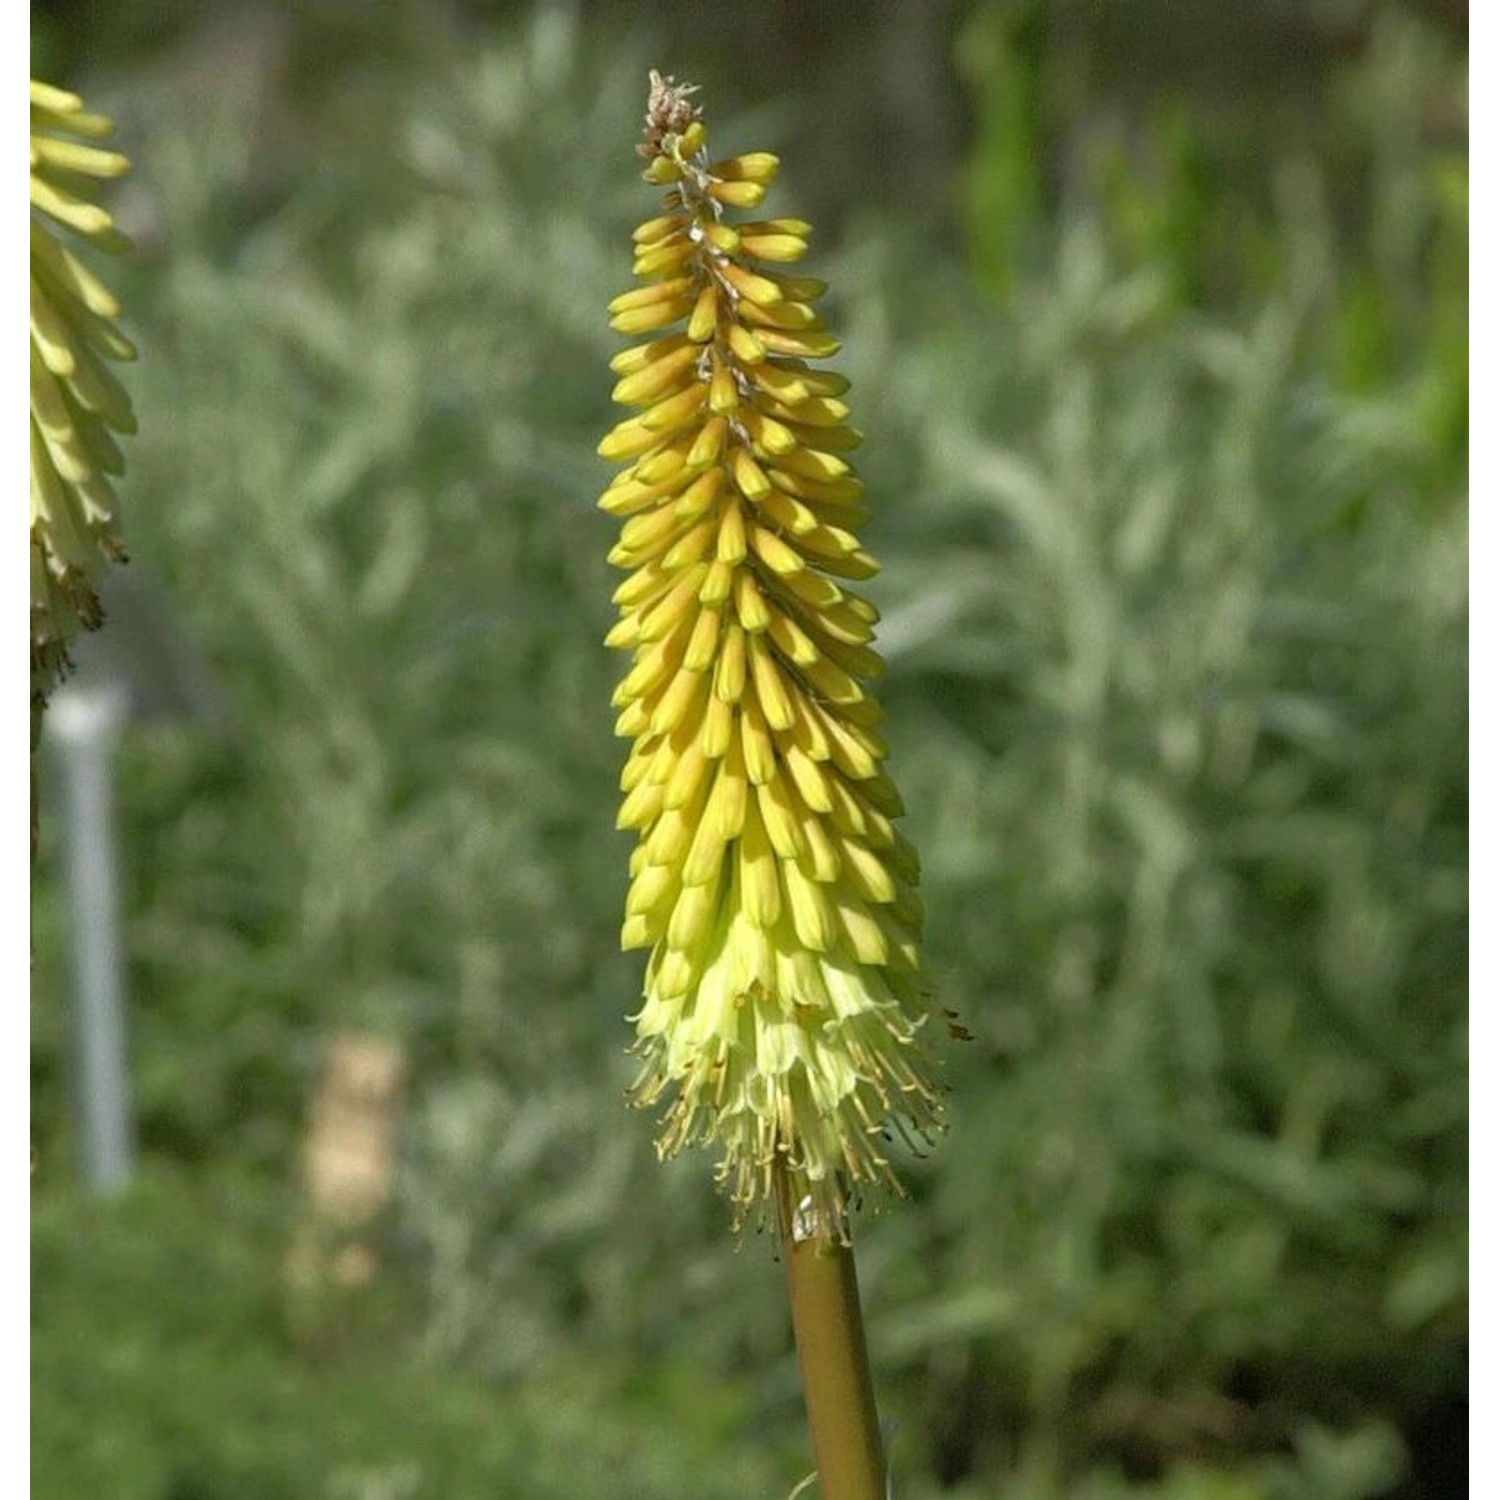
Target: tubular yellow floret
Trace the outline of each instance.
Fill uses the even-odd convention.
[[[636,834],[622,946],[650,948],[635,1049],[643,1062],[632,1100],[665,1107],[660,1153],[710,1143],[739,1212],[765,1210],[778,1162],[820,1233],[846,1239],[848,1195],[866,1182],[900,1187],[875,1138],[890,1132],[923,1141],[939,1128],[938,1086],[924,1031],[932,1010],[918,959],[921,919],[915,856],[890,825],[901,804],[884,771],[879,706],[867,687],[882,666],[870,644],[876,609],[831,579],[869,577],[876,564],[858,545],[863,489],[845,457],[861,436],[846,424],[845,379],[810,365],[839,347],[811,305],[827,290],[821,281],[757,267],[803,256],[811,226],[791,217],[730,224],[725,213],[760,203],[780,164],[770,153],[749,152],[710,164],[694,90],[653,74],[642,151],[646,181],[669,187],[664,210],[634,231],[636,275],[647,282],[610,303],[613,327],[659,336],[614,359],[616,401],[637,409],[599,445],[604,457],[628,462],[599,502],[623,524],[610,561],[631,571],[615,595],[621,618],[606,640],[633,660],[615,695],[619,732],[635,740],[623,773],[619,826]]]

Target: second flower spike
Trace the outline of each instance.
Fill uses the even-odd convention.
[[[825,284],[783,269],[806,254],[810,226],[797,218],[753,218],[777,172],[778,158],[762,151],[712,162],[693,90],[653,73],[642,147],[646,179],[666,189],[660,211],[634,231],[636,287],[611,302],[612,326],[642,340],[613,359],[615,400],[635,411],[600,443],[600,454],[624,465],[599,502],[624,523],[610,560],[630,574],[614,595],[621,617],[607,641],[633,655],[616,695],[618,733],[634,741],[622,777],[621,826],[637,833],[622,945],[650,950],[637,1033],[643,1068],[633,1094],[639,1104],[666,1104],[661,1154],[695,1143],[713,1144],[739,1210],[768,1207],[780,1167],[810,1233],[845,1240],[850,1190],[870,1181],[898,1186],[886,1153],[893,1133],[923,1143],[938,1127],[938,1087],[923,1032],[931,1007],[921,965],[917,854],[894,826],[902,803],[884,768],[879,708],[868,685],[882,667],[873,645],[877,610],[850,585],[877,571],[859,541],[864,491],[846,456],[860,443],[843,401],[847,380],[814,364],[838,349],[815,308]]]
[[[70,236],[103,251],[117,252],[128,245],[105,209],[92,200],[96,182],[118,177],[128,169],[126,157],[97,144],[113,133],[110,121],[86,110],[78,96],[34,80],[30,83],[30,228],[31,686],[32,746],[35,750],[46,700],[69,664],[68,646],[79,630],[96,628],[103,618],[96,588],[108,561],[123,559],[113,481],[124,464],[114,436],[136,431],[130,398],[111,371],[108,362],[134,359],[135,349],[115,324],[121,308],[113,294],[68,246]]]

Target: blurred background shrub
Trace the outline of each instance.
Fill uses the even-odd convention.
[[[782,151],[781,211],[812,216],[861,427],[894,759],[924,862],[932,969],[977,1039],[952,1053],[953,1132],[910,1176],[914,1201],[862,1225],[867,1311],[902,1495],[1089,1500],[1448,1500],[1466,1477],[1467,63],[1463,5],[1271,0],[1252,6],[893,0],[834,7],[312,1],[296,8],[81,0],[34,9],[33,69],[115,114],[135,168],[114,207],[138,245],[121,286],[142,357],[125,495],[132,564],[107,631],[150,666],[161,621],[207,666],[219,728],[145,721],[126,734],[118,764],[140,1178],[117,1200],[92,1202],[73,1181],[66,1069],[69,986],[55,809],[45,808],[33,900],[33,1494],[179,1499],[785,1495],[807,1464],[778,1272],[762,1240],[736,1248],[703,1159],[660,1167],[621,1099],[638,964],[614,951],[627,849],[612,827],[620,747],[610,737],[610,523],[595,512],[610,383],[604,302],[627,283],[628,231],[649,200],[631,153],[649,65],[704,82],[721,147]],[[370,1279],[299,1295],[286,1278],[310,1096],[337,1031],[397,1042],[410,1068],[396,1175]]]

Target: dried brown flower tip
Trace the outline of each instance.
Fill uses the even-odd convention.
[[[649,160],[662,153],[664,137],[680,134],[702,115],[700,109],[692,103],[688,95],[697,92],[698,85],[678,84],[672,76],[664,77],[654,69],[649,72],[650,87],[645,118],[645,135],[637,150],[643,158]]]

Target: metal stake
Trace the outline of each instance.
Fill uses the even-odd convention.
[[[47,712],[47,724],[57,745],[61,779],[66,881],[69,894],[73,965],[73,1108],[80,1163],[85,1180],[100,1194],[122,1189],[132,1173],[135,1151],[126,1046],[126,1004],[119,907],[112,767],[112,751],[127,712],[127,694],[119,684],[106,682],[89,685],[71,684],[57,693]]]

